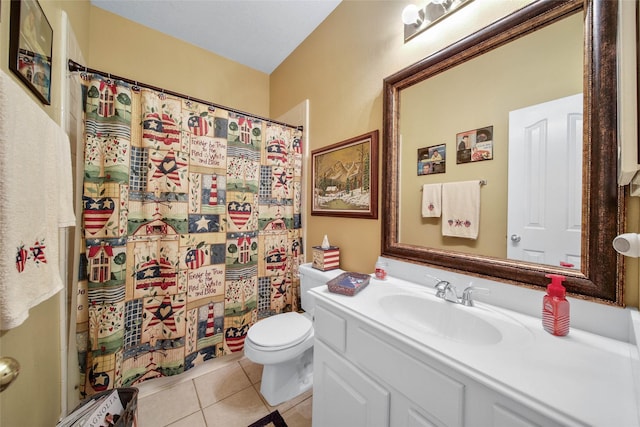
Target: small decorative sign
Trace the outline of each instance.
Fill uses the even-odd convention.
[[[460,133],[456,134],[457,160],[457,164],[473,162],[493,159],[493,126],[486,127]]]
[[[418,175],[424,175],[442,173],[446,172],[446,144],[442,144],[418,149],[418,170],[417,168]]]

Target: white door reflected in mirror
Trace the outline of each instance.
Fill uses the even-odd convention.
[[[581,250],[582,188],[582,161],[583,95],[578,94],[509,112],[508,223],[507,258],[550,265],[574,268],[580,270]]]

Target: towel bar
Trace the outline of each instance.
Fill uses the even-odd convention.
[[[482,185],[487,185],[487,181],[483,179],[484,180],[481,180],[479,181],[479,185],[484,186]],[[420,187],[420,191],[423,191],[423,187]]]

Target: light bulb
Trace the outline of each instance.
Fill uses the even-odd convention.
[[[402,15],[402,19],[403,23],[407,25],[416,24],[420,24],[419,10],[417,6],[413,4],[408,4],[403,10]]]

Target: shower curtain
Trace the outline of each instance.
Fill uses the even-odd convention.
[[[181,373],[212,358],[242,350],[249,327],[260,318],[299,308],[299,281],[296,270],[302,259],[301,201],[302,131],[296,128],[112,79],[103,75],[82,73],[85,117],[84,178],[82,193],[84,239],[80,264],[77,339],[82,378],[81,398],[114,387],[128,387],[149,379]]]

